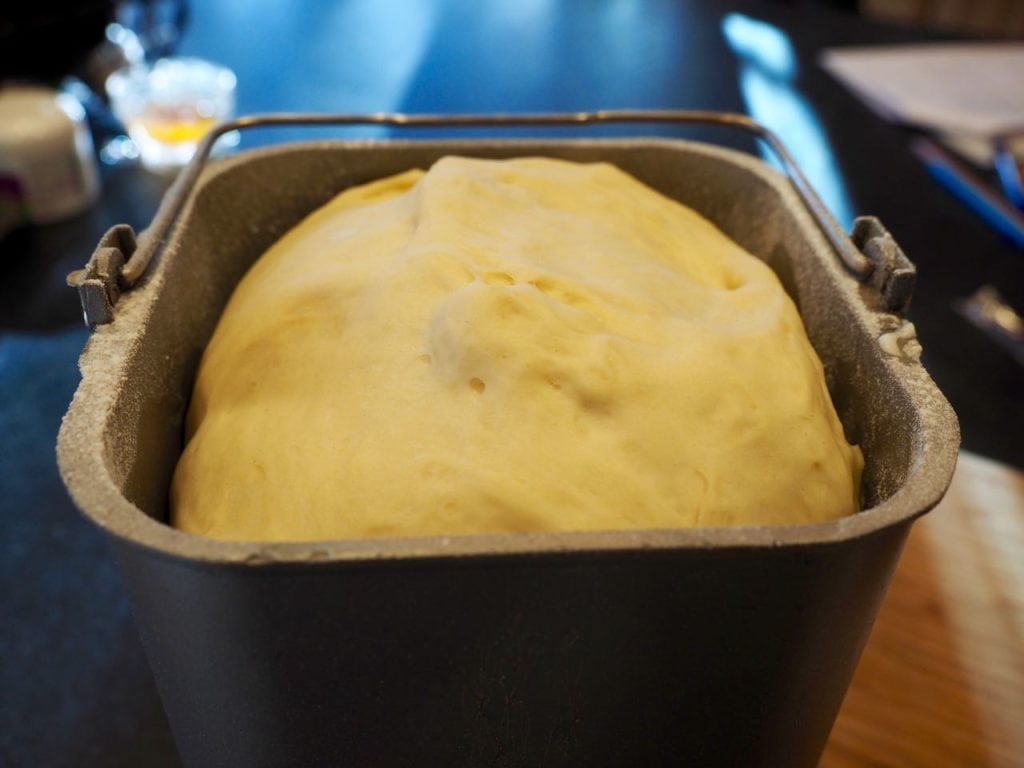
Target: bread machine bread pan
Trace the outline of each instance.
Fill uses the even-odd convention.
[[[305,142],[249,151],[207,166],[210,136],[137,244],[126,226],[108,232],[86,270],[73,276],[94,329],[80,361],[82,380],[60,430],[58,456],[63,477],[78,507],[110,536],[181,757],[187,766],[412,765],[815,766],[913,520],[937,504],[952,478],[959,438],[955,416],[920,364],[913,327],[902,318],[914,270],[876,220],[861,219],[848,239],[827,214],[775,138],[742,116],[644,112],[522,117],[306,116],[305,121],[402,125],[711,121],[753,131],[780,152],[789,178],[744,153],[678,139],[475,139]],[[166,525],[169,480],[182,446],[183,418],[201,353],[234,286],[256,257],[302,217],[344,188],[435,161],[448,153],[493,158],[535,155],[613,163],[656,189],[698,210],[777,272],[801,311],[849,438],[865,452],[862,513],[814,525],[375,539],[275,544],[213,541],[184,534]],[[241,118],[220,131],[295,121],[295,117]]]

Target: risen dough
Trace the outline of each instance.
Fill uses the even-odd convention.
[[[546,159],[490,161],[446,157],[426,172],[413,171],[345,191],[290,231],[259,260],[239,284],[203,357],[187,422],[187,445],[172,482],[173,523],[186,531],[220,539],[285,540],[488,532],[794,523],[826,520],[857,511],[860,450],[847,444],[798,313],[771,271],[698,215],[607,164],[584,165]]]

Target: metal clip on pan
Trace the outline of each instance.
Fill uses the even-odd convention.
[[[765,127],[745,115],[707,111],[663,110],[615,110],[565,113],[523,114],[463,114],[447,115],[382,113],[366,114],[272,114],[243,117],[217,126],[204,137],[193,157],[166,194],[151,225],[137,241],[131,227],[120,224],[106,233],[86,267],[68,275],[68,284],[78,289],[87,326],[111,323],[115,305],[121,293],[132,288],[169,235],[186,200],[195,185],[217,139],[229,132],[269,126],[328,125],[336,126],[379,125],[402,127],[507,127],[588,125],[602,123],[655,123],[715,125],[742,129],[762,140],[777,157],[803,205],[832,246],[844,267],[861,282],[870,283],[878,293],[882,311],[900,314],[907,308],[913,289],[915,269],[875,217],[861,217],[855,222],[852,241],[835,221],[780,139]]]

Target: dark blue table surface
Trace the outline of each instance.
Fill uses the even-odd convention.
[[[695,108],[750,112],[782,135],[842,224],[863,213],[878,214],[920,270],[911,313],[925,350],[924,362],[961,417],[965,448],[1009,463],[1024,466],[1024,375],[1013,359],[955,313],[950,304],[986,283],[997,286],[1016,306],[1024,306],[1024,253],[1014,250],[932,181],[907,149],[908,134],[876,117],[816,65],[816,55],[825,46],[923,40],[924,33],[871,24],[841,9],[809,2],[662,0],[494,0],[360,0],[311,2],[210,0],[194,4],[178,52],[218,60],[237,72],[239,113],[288,110],[445,112],[570,110],[614,107]],[[58,476],[53,453],[57,428],[77,383],[76,358],[88,333],[81,327],[77,299],[64,284],[65,273],[84,264],[103,229],[123,221],[140,228],[148,223],[168,182],[136,167],[104,168],[104,194],[94,209],[66,223],[16,231],[0,244],[0,504],[3,615],[0,630],[0,765],[155,766],[178,764],[173,743],[130,616],[122,586],[102,536],[81,518],[69,501]],[[685,134],[749,149],[745,139],[699,131]],[[249,144],[313,135],[269,131],[245,140]]]

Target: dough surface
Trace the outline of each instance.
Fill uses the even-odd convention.
[[[695,213],[607,164],[578,164],[542,158],[490,161],[449,157],[425,172],[415,170],[347,190],[297,225],[256,262],[231,297],[201,363],[186,424],[187,444],[171,484],[172,524],[186,531],[220,540],[290,540],[551,530],[597,530],[817,522],[856,512],[862,457],[846,440],[797,310],[771,270]]]

